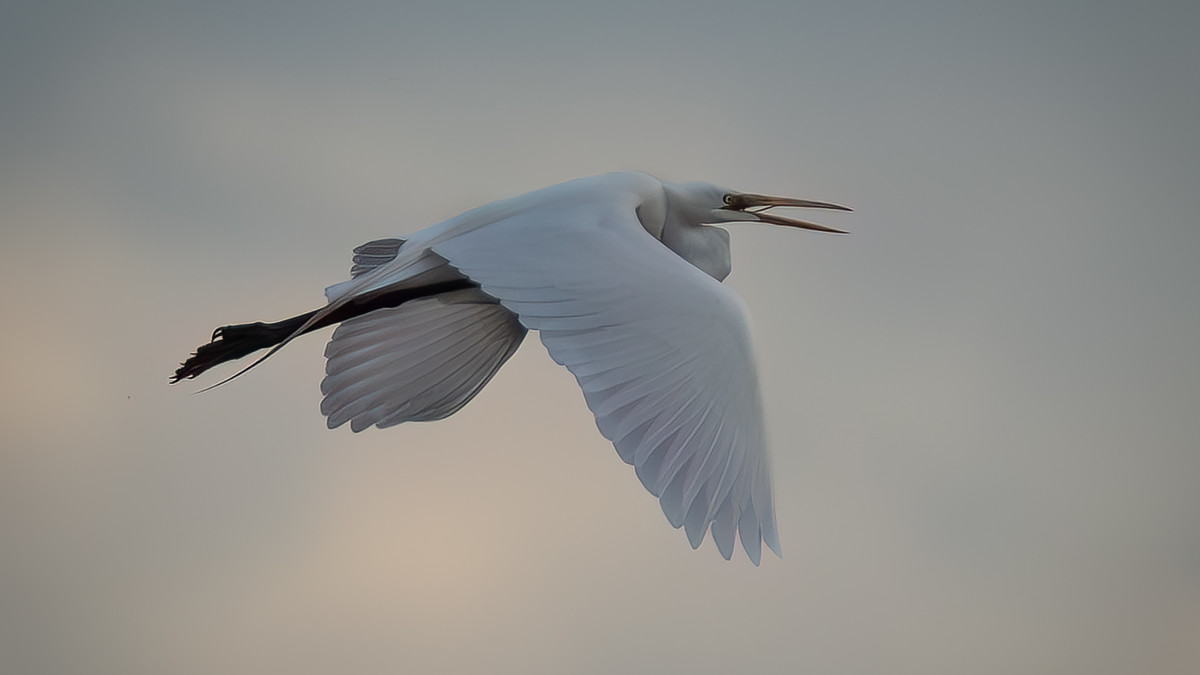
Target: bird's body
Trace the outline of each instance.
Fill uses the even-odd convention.
[[[340,321],[328,346],[321,408],[331,428],[349,422],[353,430],[447,417],[473,398],[517,348],[528,330],[537,330],[551,356],[576,376],[599,428],[659,502],[673,527],[684,527],[694,548],[710,530],[723,557],[731,557],[736,532],[754,564],[759,562],[761,541],[779,554],[760,402],[748,326],[740,299],[720,282],[730,271],[729,233],[708,223],[747,220],[833,231],[824,227],[762,213],[773,206],[840,208],[830,204],[735,193],[702,183],[671,184],[640,173],[615,173],[568,182],[482,206],[400,239],[377,240],[356,248],[351,280],[326,288],[326,307],[280,323],[225,326],[176,372],[176,381],[267,346],[277,350],[297,335]]]

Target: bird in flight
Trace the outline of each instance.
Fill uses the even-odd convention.
[[[353,431],[449,417],[473,398],[515,351],[529,330],[537,330],[551,357],[575,375],[600,431],[658,501],[673,528],[683,527],[694,549],[709,531],[723,557],[730,560],[737,537],[753,564],[759,565],[762,543],[780,555],[759,390],[744,305],[732,290],[720,283],[731,271],[729,235],[719,224],[748,221],[837,233],[844,231],[767,212],[774,207],[851,210],[831,203],[742,193],[699,182],[669,183],[643,173],[619,172],[571,181],[481,206],[403,238],[379,239],[355,248],[350,280],[326,288],[326,306],[283,321],[222,326],[177,369],[171,383],[195,377],[215,366],[269,348],[269,352],[219,385],[249,370],[302,334],[339,323],[327,346],[321,408],[330,429],[349,423]]]

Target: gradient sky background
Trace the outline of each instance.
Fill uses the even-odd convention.
[[[9,673],[779,673],[1200,673],[1200,6],[1193,2],[607,2],[229,3],[10,3],[0,23],[0,370],[0,670]],[[451,420],[378,431],[326,431],[318,406],[324,336],[301,340],[242,380],[203,395],[189,395],[205,382],[166,386],[174,366],[221,324],[282,318],[318,306],[323,287],[347,277],[351,247],[373,238],[405,234],[492,199],[616,168],[853,205],[856,214],[822,216],[849,238],[735,224],[733,284],[751,307],[764,388],[785,558],[723,561],[710,541],[694,553],[596,429],[572,378],[531,339],[479,398]]]

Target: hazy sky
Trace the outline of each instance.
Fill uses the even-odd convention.
[[[7,673],[771,673],[1200,673],[1200,8],[1185,2],[608,2],[247,3],[19,2],[0,21],[0,370],[0,669]],[[198,396],[200,382],[166,386],[174,366],[221,324],[282,318],[320,305],[324,286],[345,279],[355,244],[414,231],[479,203],[615,168],[851,205],[856,214],[825,216],[849,238],[734,224],[734,285],[751,308],[764,388],[784,559],[724,561],[710,542],[693,552],[596,429],[573,380],[531,339],[479,398],[448,421],[364,432],[327,431],[318,407],[324,336],[303,338],[243,380]]]

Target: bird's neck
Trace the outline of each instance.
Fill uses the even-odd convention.
[[[685,260],[719,281],[724,280],[731,270],[731,258],[728,232],[719,227],[673,223],[669,218],[664,225],[661,239],[663,244]]]

